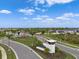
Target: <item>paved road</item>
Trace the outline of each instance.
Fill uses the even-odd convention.
[[[72,48],[59,43],[56,43],[56,47],[57,47],[63,51],[71,54],[77,58],[75,59],[79,59],[79,49],[75,48]],[[47,40],[44,36],[40,35],[35,36],[37,37],[37,39],[43,42],[45,41],[43,40]]]
[[[33,51],[27,48],[23,45],[22,45],[10,40],[5,40],[3,41],[4,40],[0,41],[0,43],[8,45],[9,47],[13,48],[16,53],[16,54],[18,57],[18,59],[40,59]]]

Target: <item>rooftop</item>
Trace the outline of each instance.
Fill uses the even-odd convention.
[[[48,42],[56,42],[56,40],[45,40]]]

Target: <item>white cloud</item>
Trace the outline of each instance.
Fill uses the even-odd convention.
[[[56,19],[65,20],[69,20],[74,17],[79,17],[79,14],[71,13],[65,13],[64,15],[57,17],[56,18]]]
[[[71,19],[63,16],[59,16],[61,17],[56,17],[56,19],[63,20],[69,20]]]
[[[36,17],[45,18],[49,18],[49,16],[47,15],[39,15]]]
[[[42,12],[46,12],[46,10],[44,9],[41,10]]]
[[[37,10],[42,10],[40,8],[36,7],[34,8]]]
[[[74,0],[35,0],[35,5],[42,4],[48,3],[46,4],[49,6],[51,6],[55,4],[60,4],[69,3],[73,1]]]
[[[28,19],[37,20],[51,20],[53,18],[51,18],[47,15],[39,15],[37,16],[32,18],[24,17],[21,19],[30,20]]]
[[[31,19],[35,20],[42,20],[42,18],[38,17],[34,18]]]
[[[36,11],[33,9],[21,9],[18,11],[26,15],[34,15],[32,14]]]
[[[41,24],[38,26],[42,27],[42,26],[46,27],[50,27],[55,24],[56,24],[57,21],[56,21],[52,18],[46,15],[41,15],[43,16],[39,16],[35,18],[32,19],[35,21],[39,24]]]
[[[48,9],[44,9],[37,7],[35,7],[35,10],[42,12],[48,11],[46,10]]]
[[[8,14],[13,13],[11,11],[7,10],[0,10],[0,13],[4,14]]]
[[[44,4],[45,2],[45,0],[36,0],[35,3],[38,4],[39,3],[40,4]]]
[[[38,16],[34,18],[31,19],[36,20],[43,22],[41,23],[50,23],[54,22],[54,19],[49,17],[50,16],[44,15],[40,16]]]
[[[26,17],[23,18],[24,20],[28,20],[28,18]]]
[[[79,16],[79,14],[69,13],[65,13],[64,16],[66,17],[70,17]]]

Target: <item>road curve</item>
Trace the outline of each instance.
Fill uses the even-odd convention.
[[[7,55],[5,49],[1,46],[0,45],[0,49],[2,56],[2,58],[0,59],[7,59]]]
[[[72,48],[63,44],[57,43],[56,42],[56,47],[57,47],[63,51],[71,54],[77,59],[79,59],[79,49],[75,48]],[[38,40],[42,41],[43,42],[45,40],[47,40],[47,38],[41,35],[40,36],[36,36]],[[42,39],[44,40],[41,40]]]
[[[15,50],[13,51],[15,51],[18,58],[16,59],[40,59],[38,55],[37,55],[30,49],[29,49],[23,45],[18,43],[14,41],[8,40],[1,40],[0,43],[7,45],[13,49]]]

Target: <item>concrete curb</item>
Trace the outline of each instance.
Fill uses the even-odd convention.
[[[11,48],[11,49],[14,53],[16,57],[16,59],[19,59],[17,54],[13,48],[11,47],[7,46],[10,48]]]
[[[7,46],[12,50],[16,57],[16,59],[19,59],[17,55],[17,54],[14,49],[6,44],[0,43]]]
[[[41,59],[44,59],[42,57],[31,48],[24,44],[19,42],[13,41],[11,39],[11,41],[16,43],[22,45],[27,48],[33,52]]]
[[[5,49],[4,48],[0,46],[0,48],[2,55],[2,59],[7,59],[7,55]]]
[[[71,55],[77,59],[77,56],[74,55],[75,55],[69,52],[66,52],[67,53],[71,54]],[[70,49],[75,50],[73,48],[67,47],[70,48]],[[65,47],[67,46],[61,45],[61,44],[58,44]],[[65,52],[65,51],[64,51]]]

